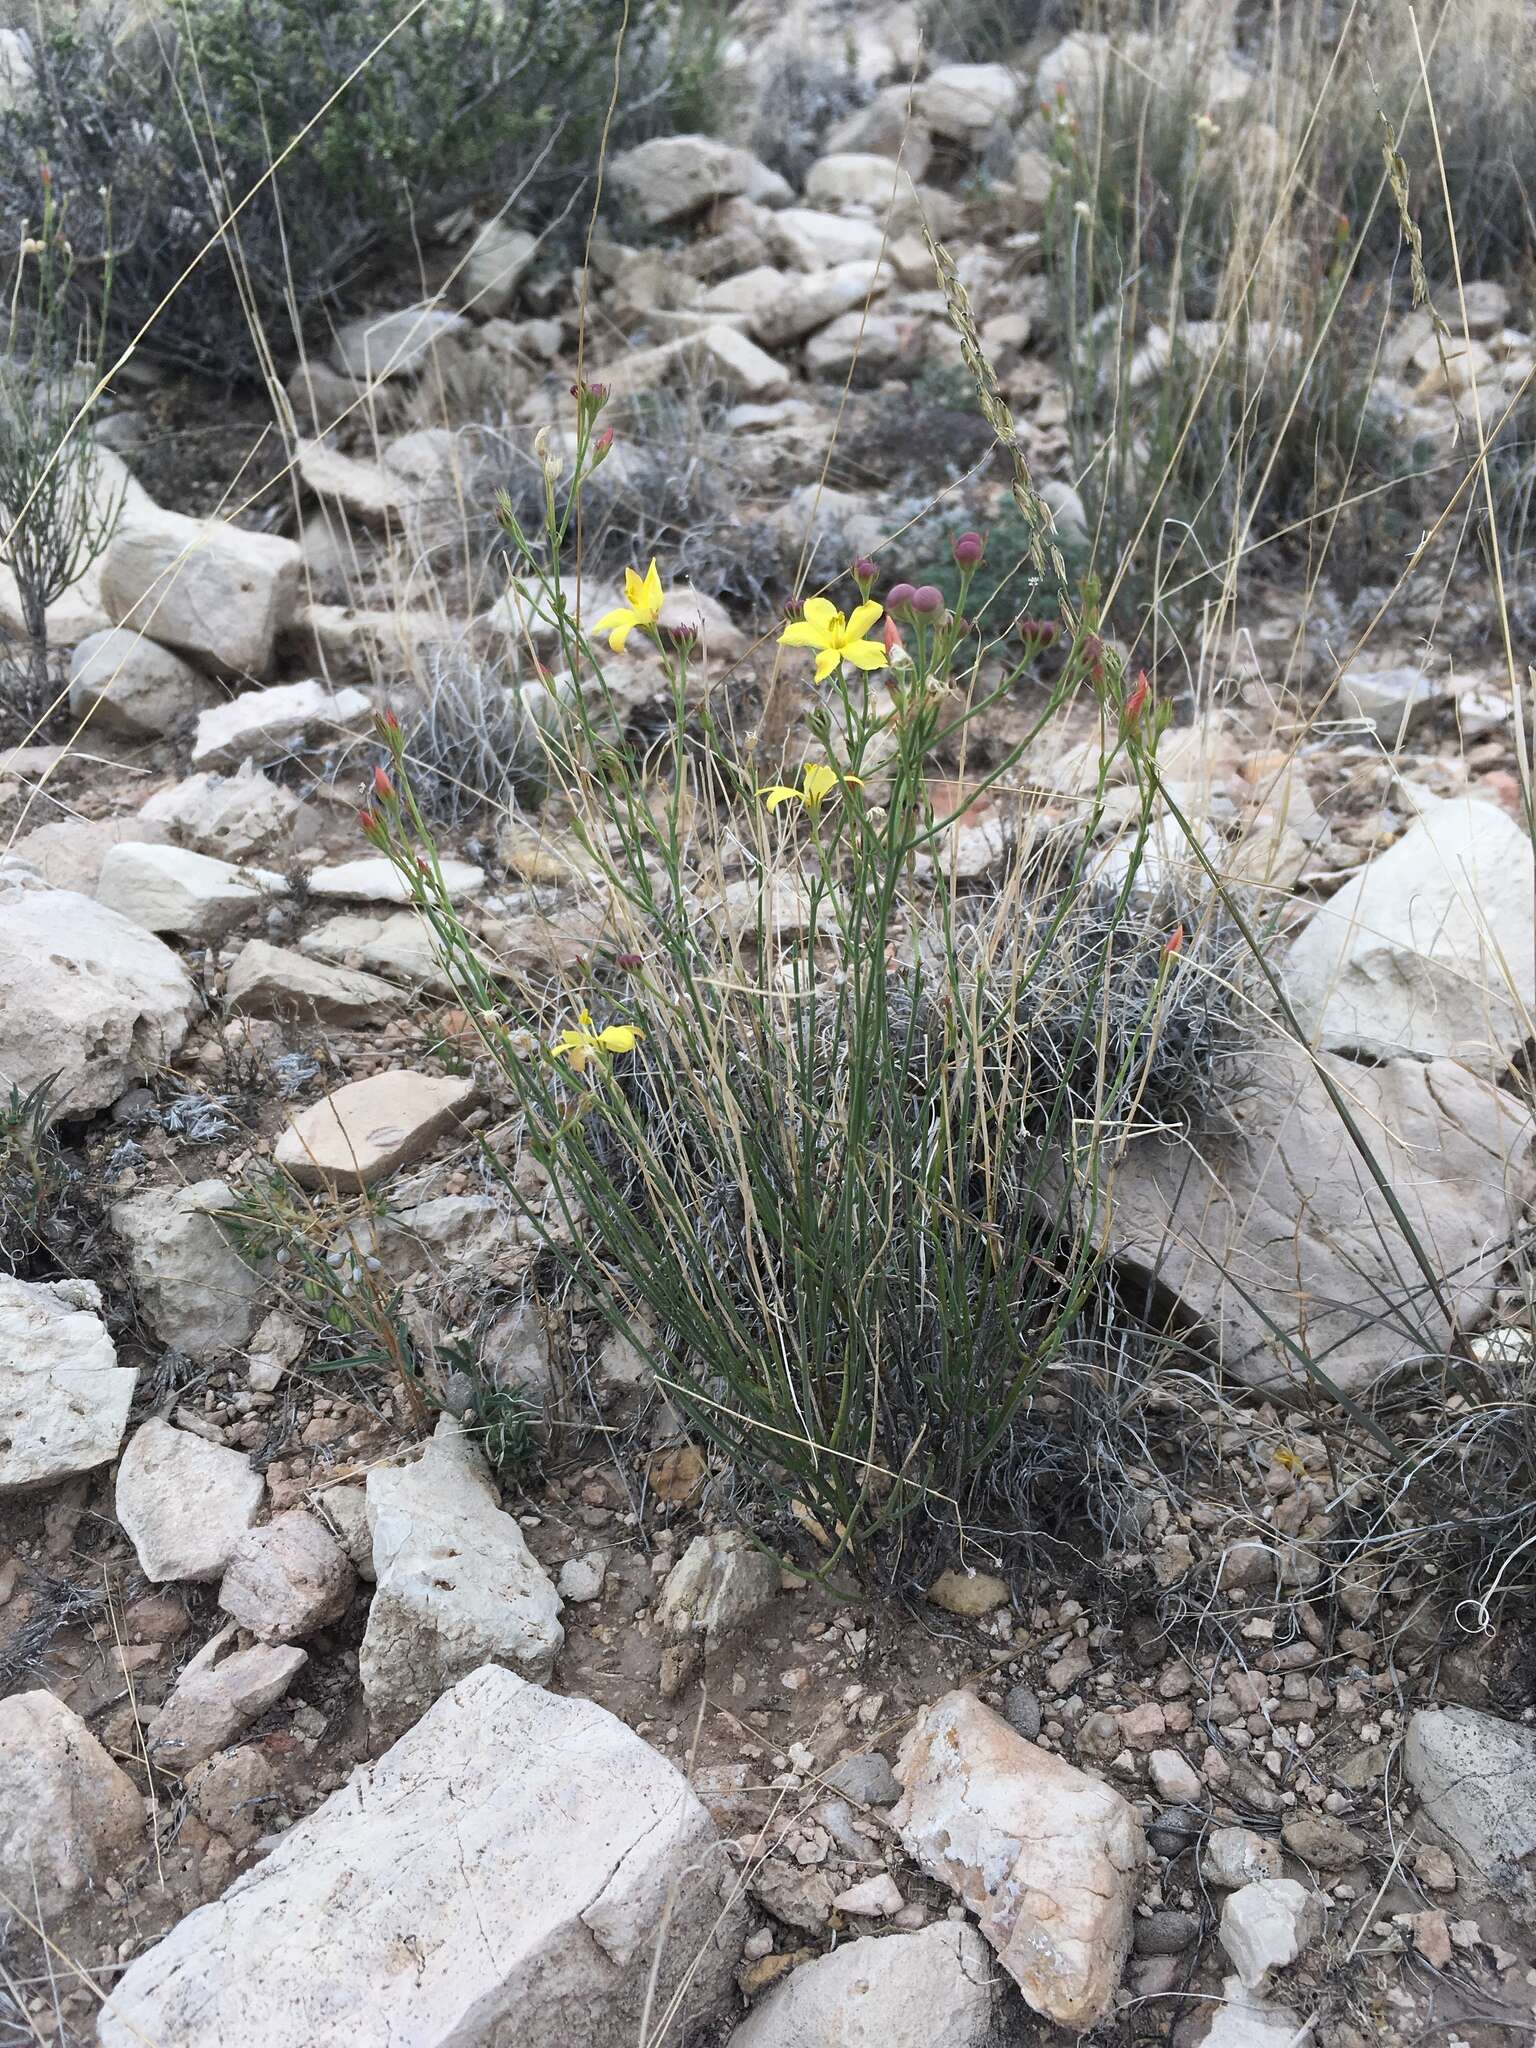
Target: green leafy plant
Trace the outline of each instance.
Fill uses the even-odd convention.
[[[253,377],[297,340],[292,326],[351,306],[371,273],[465,203],[518,204],[518,217],[540,225],[559,219],[590,170],[610,107],[614,53],[622,33],[625,86],[608,139],[613,148],[702,113],[719,40],[716,11],[702,0],[439,0],[403,7],[390,0],[211,0],[184,15],[175,36],[130,35],[110,11],[50,32],[39,46],[37,88],[0,113],[0,199],[9,218],[36,218],[42,165],[68,207],[84,283],[111,258],[117,287],[103,312],[114,347],[140,334],[150,354],[218,379]]]
[[[13,1084],[7,1100],[0,1104],[0,1265],[13,1275],[23,1272],[47,1243],[46,1227],[66,1188],[68,1176],[51,1120],[51,1098],[56,1076],[41,1081],[25,1094]]]
[[[1040,1453],[1042,1375],[1090,1347],[1101,1271],[1095,1222],[1107,1146],[1156,1108],[1151,1059],[1170,990],[1199,971],[1199,933],[1148,933],[1135,899],[1138,853],[1072,957],[1075,1030],[1057,1033],[1068,1003],[1046,1004],[1064,920],[1089,889],[1086,846],[1112,777],[1123,773],[1151,807],[1150,760],[1164,716],[1071,618],[1041,725],[1082,691],[1096,694],[1104,745],[1087,835],[1043,888],[1023,863],[994,895],[968,904],[946,879],[953,819],[934,810],[931,768],[1030,668],[1034,642],[993,685],[962,622],[983,544],[960,547],[958,606],[922,589],[887,594],[900,643],[865,638],[882,615],[864,580],[845,617],[815,598],[785,638],[816,655],[808,757],[765,773],[718,723],[689,632],[662,629],[660,573],[629,574],[624,605],[591,628],[579,621],[565,567],[584,483],[607,452],[600,392],[577,396],[574,476],[546,468],[542,535],[531,535],[508,501],[502,512],[530,594],[560,628],[566,665],[581,681],[547,747],[583,864],[608,900],[611,949],[545,1010],[508,1005],[453,908],[393,718],[364,830],[395,862],[435,937],[443,967],[515,1100],[543,1194],[498,1167],[556,1271],[647,1354],[668,1397],[758,1503],[765,1530],[808,1532],[828,1572],[845,1561],[870,1580],[916,1571],[978,1529],[1017,1526]],[[674,715],[649,757],[613,737],[596,631],[650,642],[668,674]],[[1097,1007],[1134,916],[1149,971],[1107,1032]],[[1018,749],[975,784],[977,801],[1010,771]]]
[[[104,484],[87,407],[100,371],[100,330],[84,328],[71,289],[75,268],[66,214],[46,176],[40,183],[37,208],[18,242],[0,355],[0,563],[14,580],[27,648],[20,660],[0,646],[0,692],[26,727],[46,712],[51,696],[47,610],[107,547],[120,515],[123,493]]]

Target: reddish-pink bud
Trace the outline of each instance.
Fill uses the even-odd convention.
[[[393,798],[394,786],[388,774],[381,765],[375,764],[372,773],[374,790],[379,797],[385,799]]]
[[[1149,692],[1149,681],[1145,670],[1140,670],[1134,685],[1126,699],[1123,712],[1123,724],[1127,727],[1133,727],[1139,718],[1147,700]]]
[[[973,569],[982,562],[985,552],[985,538],[975,531],[968,531],[959,535],[952,543],[952,551],[957,565],[963,569]]]
[[[909,601],[913,612],[923,616],[932,616],[944,610],[944,594],[937,586],[925,585],[917,587]]]
[[[886,607],[890,612],[910,604],[916,594],[915,587],[906,582],[898,582],[889,589],[886,599]]]

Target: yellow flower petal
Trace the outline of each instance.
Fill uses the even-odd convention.
[[[815,682],[821,682],[838,668],[842,659],[842,653],[837,647],[830,647],[823,650],[818,656],[815,665],[814,676]]]
[[[606,1051],[617,1054],[632,1052],[642,1034],[637,1028],[627,1025],[613,1025],[604,1028],[597,1036],[598,1044]]]
[[[638,622],[631,614],[611,634],[609,640],[610,648],[616,652],[623,652],[629,634],[633,631]]]
[[[764,799],[765,806],[770,812],[775,810],[786,801],[802,801],[801,791],[785,785],[777,785],[759,791],[760,796]]]
[[[845,787],[861,788],[865,787],[865,779],[851,774],[845,774],[841,779]]]
[[[888,658],[884,647],[879,643],[868,640],[854,640],[844,645],[840,650],[842,658],[850,662],[857,668],[867,672],[888,666]]]
[[[851,641],[860,640],[866,635],[870,627],[882,616],[883,608],[877,601],[866,601],[855,608],[847,620],[846,629],[847,638]]]
[[[808,764],[803,771],[803,784],[807,801],[818,804],[838,786],[839,778],[836,772],[826,764]]]
[[[819,649],[824,645],[825,635],[815,627],[803,621],[797,621],[786,626],[780,637],[778,645]]]
[[[634,614],[627,607],[617,607],[607,612],[594,622],[591,630],[598,633],[606,631],[619,623],[633,623]]]
[[[643,601],[651,609],[653,616],[659,614],[664,602],[664,595],[654,556],[649,564],[642,588]]]
[[[645,600],[645,582],[637,571],[626,567],[624,574],[624,594],[628,606],[637,610],[642,606]]]
[[[823,597],[813,597],[806,600],[802,608],[803,619],[823,634],[836,622],[841,623],[841,616],[831,602]]]

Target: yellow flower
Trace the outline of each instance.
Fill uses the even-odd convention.
[[[574,1072],[581,1075],[594,1055],[632,1052],[642,1034],[636,1027],[624,1024],[609,1025],[600,1030],[594,1029],[591,1013],[584,1009],[580,1013],[577,1025],[562,1032],[551,1048],[551,1056],[567,1058]]]
[[[864,784],[861,777],[840,774],[825,763],[809,763],[803,770],[801,788],[778,784],[758,791],[769,811],[773,811],[787,801],[799,802],[814,815],[821,804],[839,785],[862,788]]]
[[[643,578],[634,569],[626,569],[624,575],[626,603],[608,612],[594,624],[593,632],[611,631],[609,645],[615,652],[622,651],[628,636],[633,629],[652,630],[657,626],[665,598],[654,557]]]
[[[804,602],[802,619],[788,625],[780,637],[779,645],[817,649],[815,681],[823,681],[846,660],[865,672],[887,666],[886,650],[881,643],[863,637],[882,615],[882,606],[872,600],[859,605],[846,620],[826,598],[814,597]]]

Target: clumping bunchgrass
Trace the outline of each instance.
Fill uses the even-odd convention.
[[[819,1569],[906,1584],[974,1541],[1006,1562],[1051,1516],[1029,1500],[1064,1497],[1104,1460],[1089,1396],[1104,1329],[1100,1197],[1117,1148],[1133,1129],[1203,1119],[1240,1032],[1241,1007],[1191,993],[1232,983],[1227,943],[1202,910],[1149,899],[1138,878],[1155,797],[1153,751],[1165,714],[1069,612],[1030,735],[973,779],[972,801],[1002,800],[1024,749],[1070,701],[1094,704],[1102,751],[1069,852],[1038,850],[1031,820],[1015,821],[1016,854],[991,890],[963,887],[950,862],[954,819],[933,801],[939,764],[964,759],[968,731],[1033,675],[1047,635],[1012,643],[974,635],[965,616],[986,549],[977,535],[957,540],[958,604],[909,585],[872,600],[867,566],[840,603],[813,596],[783,636],[780,659],[815,671],[802,738],[785,761],[764,754],[718,708],[691,633],[661,628],[664,577],[630,569],[619,609],[579,631],[563,583],[585,488],[606,457],[602,394],[580,389],[568,467],[546,466],[537,535],[508,496],[499,511],[523,579],[560,630],[564,668],[579,682],[544,732],[548,783],[567,819],[572,864],[604,917],[603,943],[548,1004],[508,1003],[441,888],[432,831],[415,787],[406,733],[391,719],[364,829],[398,863],[546,1185],[512,1190],[557,1273],[638,1346],[688,1426],[728,1469],[767,1541],[800,1540]],[[644,753],[615,733],[605,711],[603,635],[618,649],[644,640],[664,667],[673,715]],[[1095,873],[1089,852],[1114,782],[1127,855],[1117,884]],[[1035,584],[1052,571],[1038,539]]]
[[[53,1220],[68,1183],[68,1172],[53,1124],[53,1077],[24,1092],[13,1084],[6,1100],[0,1103],[0,1269],[16,1275],[26,1271],[49,1244],[48,1224]]]

